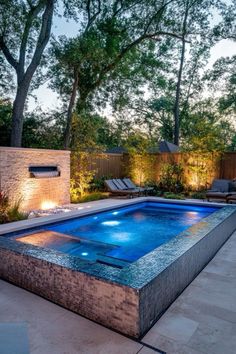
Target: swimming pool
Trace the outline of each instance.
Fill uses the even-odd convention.
[[[190,227],[217,210],[217,208],[204,206],[185,205],[162,203],[147,202],[145,203],[139,203],[131,206],[100,213],[87,217],[78,218],[50,226],[49,225],[26,234],[14,236],[18,241],[52,249],[75,256],[89,260],[102,262],[116,266],[124,266],[135,261],[177,236],[183,231]]]
[[[211,203],[161,200],[154,197],[141,197],[133,200],[111,200],[87,209],[0,226],[0,277],[18,285],[99,323],[133,337],[140,337],[145,334],[166,309],[212,258],[236,228],[236,207],[232,205],[219,205]]]

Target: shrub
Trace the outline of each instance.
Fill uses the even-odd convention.
[[[172,163],[167,163],[162,166],[161,176],[160,177],[159,188],[163,191],[171,192],[176,193],[182,192],[184,189],[184,173],[183,175],[184,170],[181,164],[178,164],[174,162]]]
[[[105,183],[104,185],[105,180],[111,179],[113,177],[110,175],[106,175],[108,176],[104,176],[97,178],[93,178],[93,179],[90,185],[89,189],[91,192],[96,191],[105,192],[106,190]]]
[[[154,170],[155,163],[155,159],[154,155],[152,155],[144,151],[140,152],[138,152],[130,151],[129,156],[129,161],[127,171],[126,170],[126,175],[130,177],[135,183],[141,186],[146,184],[148,180],[149,181],[154,179],[153,173],[155,169]]]
[[[96,170],[92,170],[89,168],[90,164],[90,158],[89,160],[90,155],[86,152],[74,152],[71,158],[71,177],[70,190],[71,198],[72,202],[81,198],[88,192],[91,183],[94,177]]]
[[[173,199],[184,200],[185,198],[183,194],[178,194],[170,192],[165,192],[163,195],[164,198],[169,199]]]
[[[89,193],[75,199],[72,199],[72,203],[80,203],[94,201],[103,199],[107,199],[109,197],[109,193],[93,192],[94,193]]]
[[[15,204],[11,205],[10,204],[8,196],[6,192],[0,191],[0,224],[17,221],[23,220],[28,218],[28,214],[20,211],[20,206],[21,200],[19,199]]]
[[[194,192],[190,194],[190,197],[194,199],[205,199],[206,197],[206,191],[196,191],[198,192]]]
[[[0,191],[0,224],[7,222],[7,211],[9,207],[9,201],[8,197],[6,193],[2,191]]]

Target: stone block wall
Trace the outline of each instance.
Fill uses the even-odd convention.
[[[35,149],[20,148],[0,147],[0,188],[8,193],[10,201],[13,203],[21,200],[20,207],[23,210],[27,211],[46,208],[55,205],[66,204],[70,202],[70,152],[68,151],[57,150]],[[51,178],[32,178],[29,171],[29,166],[57,166],[60,172],[60,176]]]

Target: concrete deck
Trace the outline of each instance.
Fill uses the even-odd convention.
[[[236,231],[213,259],[185,290],[140,342],[136,342],[77,315],[33,294],[1,280],[0,285],[0,323],[23,323],[27,325],[30,344],[30,353],[35,354],[84,354],[154,354],[160,350],[169,354],[235,354],[236,350]]]

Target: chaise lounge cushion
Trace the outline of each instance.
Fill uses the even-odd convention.
[[[229,184],[229,192],[236,192],[236,181],[230,181]]]
[[[208,191],[206,194],[206,196],[208,199],[210,198],[227,199],[225,198],[231,194],[227,192]]]
[[[215,179],[212,184],[211,189],[207,192],[229,192],[230,184],[230,183],[234,183],[230,180],[224,179]]]

